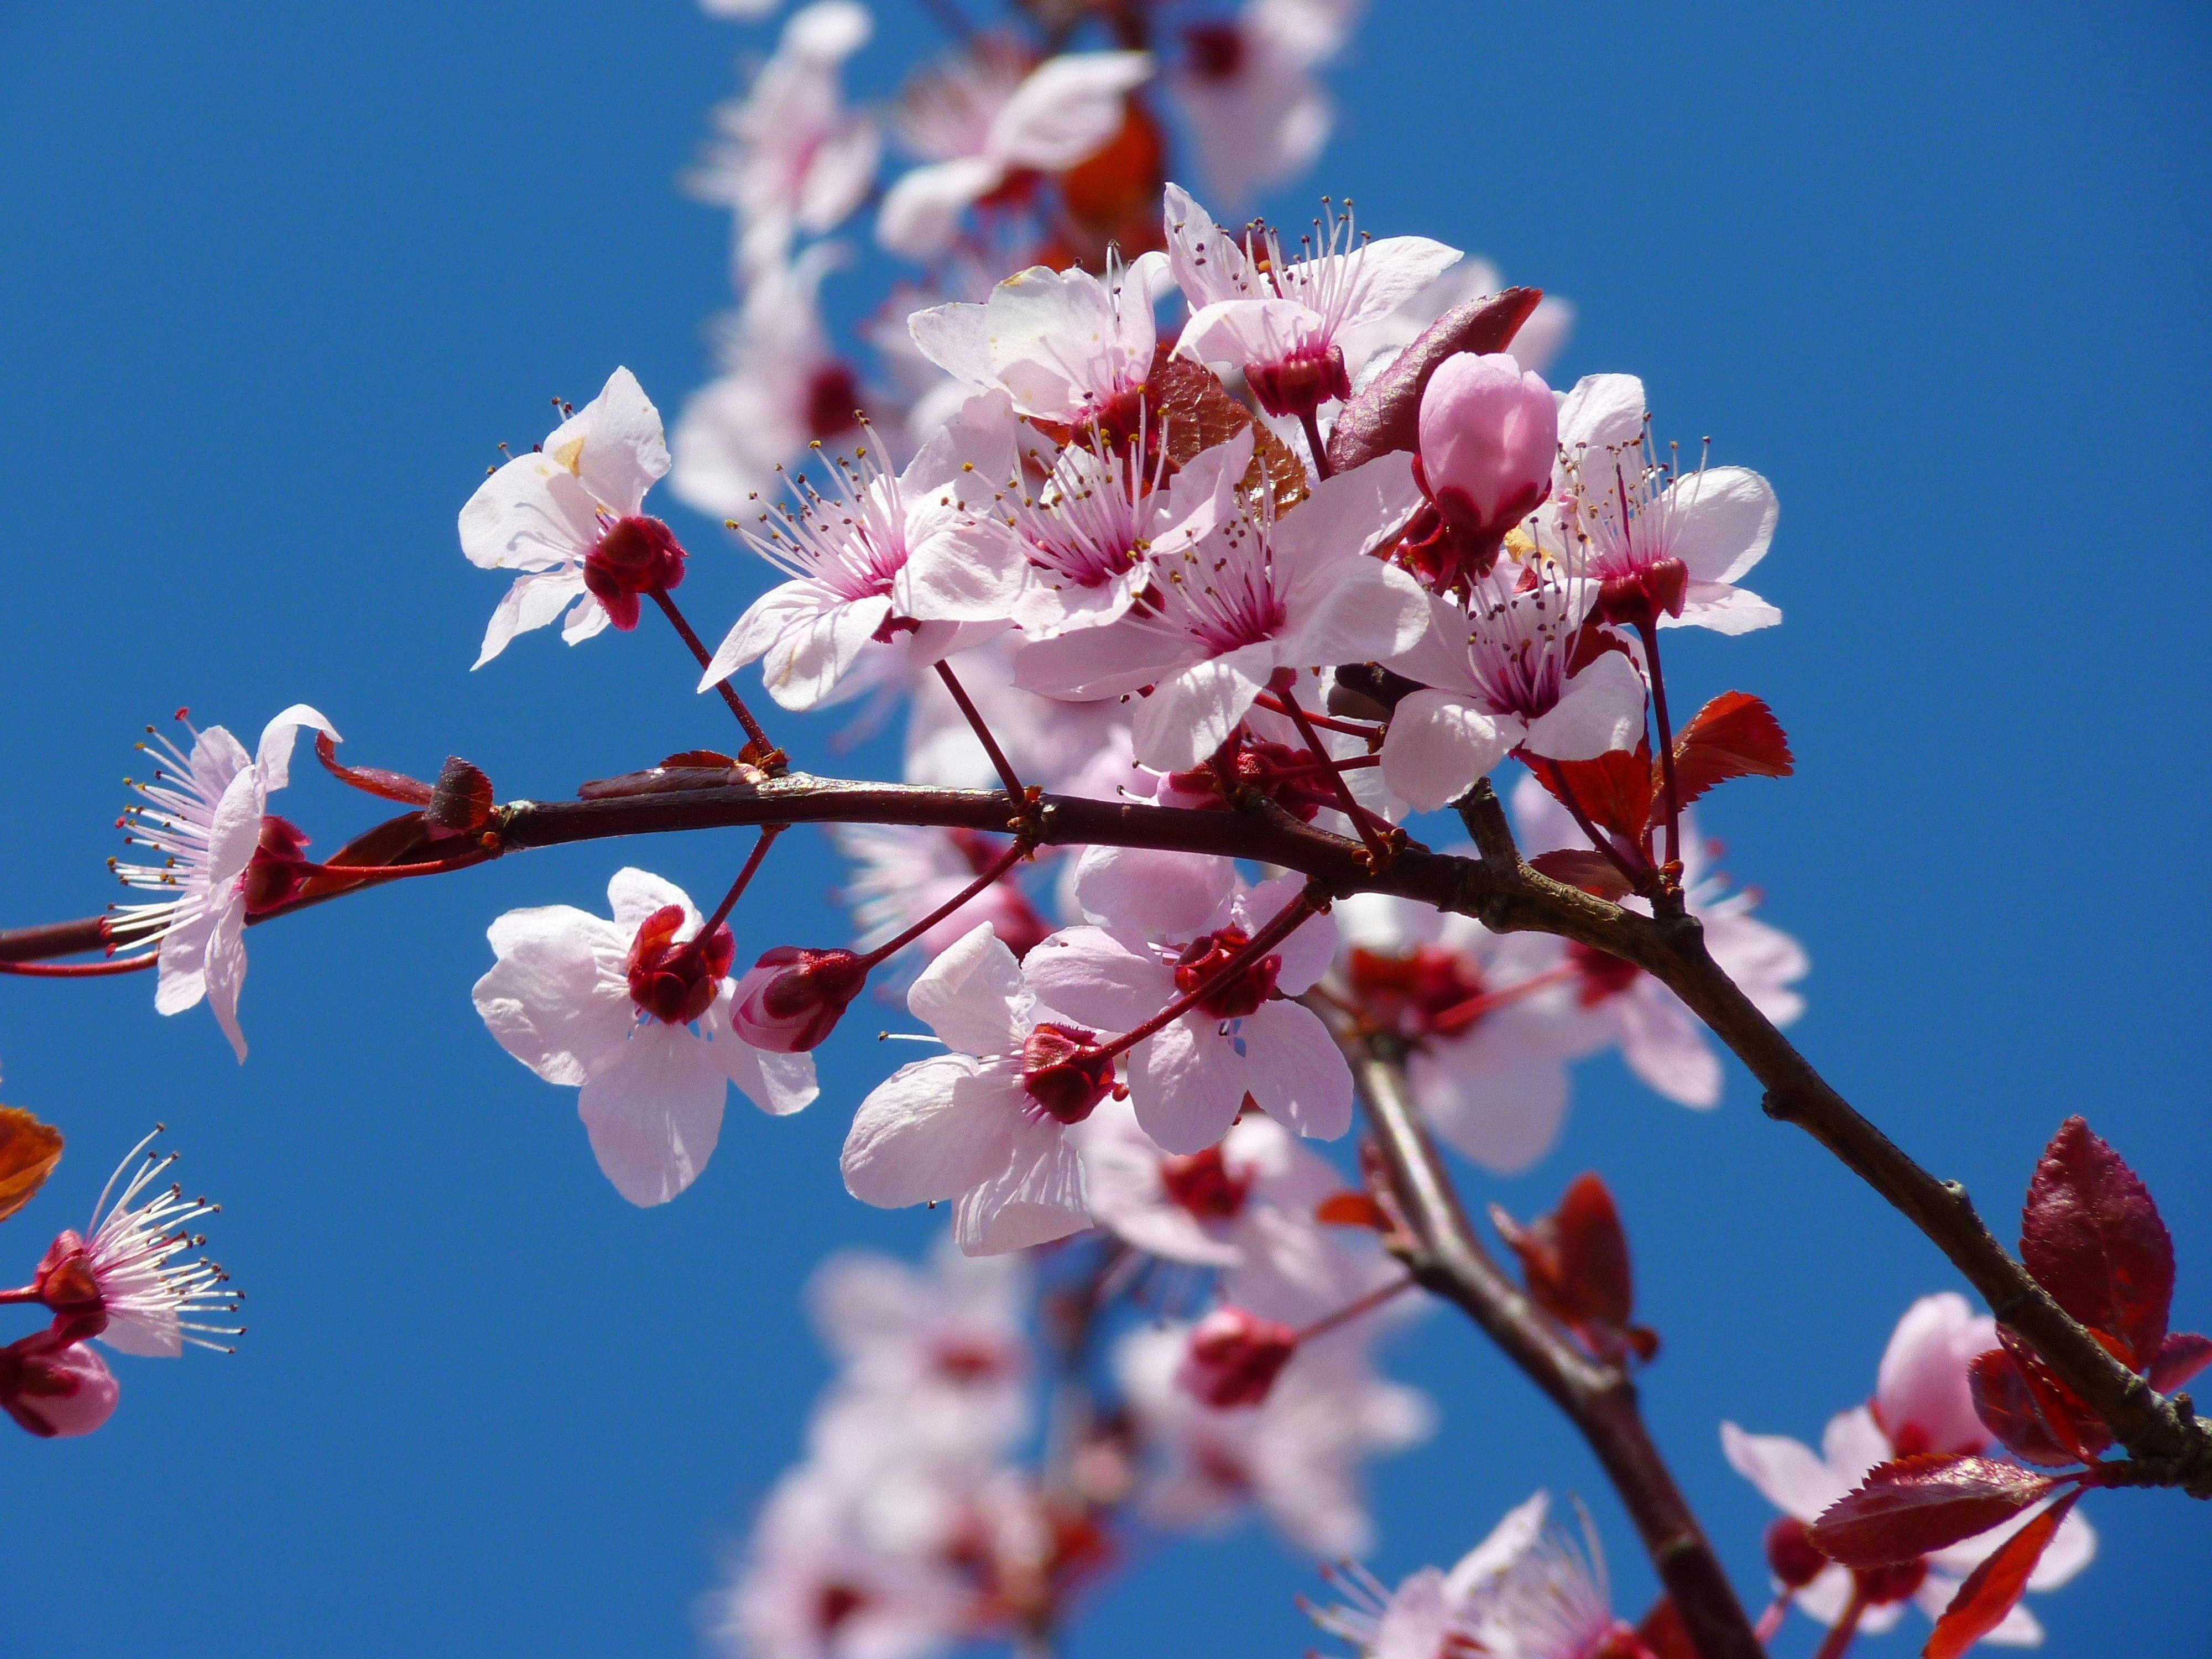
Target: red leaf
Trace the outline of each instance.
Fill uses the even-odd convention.
[[[2212,1363],[2212,1337],[2192,1333],[2171,1333],[2163,1340],[2148,1369],[2148,1382],[2153,1389],[2162,1394],[2170,1394]]]
[[[495,801],[492,782],[482,770],[458,757],[447,758],[423,816],[434,828],[451,833],[474,833],[489,823]]]
[[[1956,1659],[1997,1626],[2021,1600],[2033,1569],[2081,1493],[2078,1487],[2016,1531],[1969,1575],[1941,1617],[1923,1651],[1923,1659]]]
[[[1672,1599],[1664,1596],[1652,1607],[1637,1627],[1636,1635],[1652,1659],[1702,1659],[1699,1650],[1691,1638]]]
[[[2057,1480],[2009,1464],[1977,1456],[1923,1454],[1882,1463],[1869,1472],[1860,1486],[1824,1512],[1809,1530],[1814,1544],[1831,1559],[1856,1570],[1906,1563],[1987,1530],[2033,1504],[2057,1486]]]
[[[1542,761],[1530,769],[1540,783],[1565,805],[1569,803],[1560,781],[1583,812],[1601,827],[1639,847],[1653,805],[1655,785],[1649,743],[1640,743],[1635,751],[1615,750],[1585,762]]]
[[[430,849],[432,833],[420,811],[404,813],[378,824],[338,849],[326,862],[345,867],[385,866],[420,861],[434,855]],[[313,876],[302,884],[299,896],[304,900],[349,890],[362,884],[356,878]]]
[[[2048,1467],[2063,1467],[2082,1461],[2077,1453],[2069,1449],[2045,1419],[2027,1379],[2012,1357],[2002,1349],[1991,1349],[1977,1357],[1968,1366],[1969,1389],[1975,1411],[1984,1425],[2010,1451],[2028,1462]]]
[[[699,749],[684,751],[670,756],[659,763],[660,769],[732,769],[739,764],[735,757],[711,750]]]
[[[1677,737],[1675,745],[1678,801],[1686,806],[1721,782],[1744,776],[1787,777],[1794,772],[1794,762],[1785,735],[1765,702],[1753,695],[1731,691],[1712,699]]]
[[[380,798],[418,806],[425,805],[431,799],[432,787],[413,778],[380,769],[347,767],[336,760],[335,743],[328,732],[318,732],[314,745],[319,760],[333,776],[351,787]]]
[[[1342,408],[1326,447],[1334,471],[1344,471],[1385,453],[1417,448],[1419,406],[1430,377],[1446,358],[1462,352],[1485,354],[1504,351],[1542,298],[1540,289],[1510,289],[1496,295],[1476,299],[1449,311],[1434,323]]]
[[[2055,1442],[2082,1462],[2088,1462],[2112,1446],[2113,1436],[2108,1424],[2054,1375],[2025,1340],[2009,1328],[1998,1327],[1999,1342],[2014,1364],[2033,1399],[2040,1420],[2049,1430]],[[2108,1341],[2104,1333],[2089,1333],[2101,1341]]]
[[[1584,1173],[1570,1186],[1557,1211],[1523,1228],[1498,1205],[1490,1209],[1494,1225],[1521,1261],[1530,1297],[1579,1335],[1601,1359],[1616,1363],[1627,1347],[1647,1358],[1657,1346],[1652,1334],[1632,1328],[1632,1280],[1629,1248],[1610,1194],[1598,1176]]]
[[[1602,854],[1594,849],[1568,848],[1539,854],[1528,860],[1531,867],[1549,878],[1605,899],[1617,900],[1634,891],[1617,866]]]
[[[2127,1164],[2078,1115],[2067,1119],[2046,1148],[2030,1185],[2022,1221],[2021,1258],[2024,1265],[2066,1312],[2084,1325],[2118,1337],[2134,1370],[2149,1365],[2166,1331],[2175,1273],[2172,1240],[2146,1188]]]
[[[1146,383],[1152,431],[1164,434],[1161,441],[1171,471],[1178,470],[1203,452],[1249,428],[1255,441],[1255,455],[1240,485],[1247,493],[1272,495],[1277,512],[1286,511],[1310,492],[1304,462],[1223,386],[1218,378],[1201,365],[1173,355],[1170,343],[1161,342]]]
[[[1390,1231],[1390,1219],[1372,1198],[1364,1192],[1347,1190],[1322,1200],[1316,1207],[1315,1218],[1320,1224],[1369,1228],[1379,1233]]]
[[[64,1152],[64,1139],[59,1132],[21,1109],[0,1107],[0,1220],[4,1220],[19,1212],[40,1189],[58,1164]]]

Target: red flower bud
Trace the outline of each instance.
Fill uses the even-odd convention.
[[[641,1010],[667,1024],[686,1024],[699,1018],[712,1005],[734,958],[734,939],[727,924],[719,924],[703,941],[675,943],[675,936],[687,919],[684,907],[671,904],[656,911],[642,923],[627,959],[627,979],[630,998]]]
[[[818,1046],[830,1034],[865,983],[867,971],[860,958],[845,949],[815,950],[781,946],[767,951],[738,982],[732,1019],[740,1037],[756,1047],[775,1052],[803,1052]]]
[[[1295,1352],[1298,1336],[1291,1328],[1261,1319],[1239,1307],[1224,1306],[1209,1314],[1192,1329],[1186,1355],[1176,1378],[1179,1386],[1206,1404],[1220,1408],[1256,1405],[1264,1400],[1278,1376]]]
[[[1024,1087],[1046,1114],[1065,1125],[1083,1122],[1115,1086],[1114,1058],[1097,1049],[1095,1033],[1048,1022],[1036,1026],[1024,1042]]]
[[[1802,1589],[1832,1563],[1813,1544],[1806,1524],[1785,1516],[1775,1521],[1765,1532],[1765,1545],[1768,1564],[1777,1581],[1790,1592]]]
[[[0,1349],[0,1404],[24,1430],[44,1438],[88,1434],[103,1425],[114,1413],[119,1386],[98,1355],[88,1348],[51,1330],[34,1334]]]
[[[635,515],[619,520],[608,527],[586,558],[583,574],[586,588],[602,604],[617,629],[635,629],[640,616],[639,595],[678,587],[685,575],[686,554],[667,526],[655,519]]]
[[[293,900],[314,867],[301,854],[310,841],[297,827],[281,817],[264,816],[256,847],[244,874],[242,890],[248,915],[258,915]]]
[[[1924,1558],[1875,1568],[1855,1570],[1854,1575],[1859,1592],[1869,1605],[1881,1606],[1904,1601],[1917,1591],[1927,1575],[1927,1563]]]
[[[1495,562],[1505,536],[1549,495],[1558,443],[1556,408],[1552,392],[1540,377],[1522,371],[1511,355],[1459,353],[1445,359],[1431,377],[1420,402],[1416,479],[1432,506],[1408,538],[1415,544],[1407,562],[1437,592],[1447,592],[1486,573]]]

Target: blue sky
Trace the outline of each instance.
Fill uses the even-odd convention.
[[[2212,1139],[2204,1135],[2204,834],[2207,655],[2190,622],[2212,490],[2209,27],[2185,5],[1783,8],[1494,8],[1382,3],[1336,76],[1346,117],[1322,172],[1277,208],[1351,193],[1368,228],[1439,235],[1576,301],[1583,321],[1561,370],[1643,373],[1663,429],[1772,477],[1784,513],[1759,583],[1785,627],[1669,658],[1695,691],[1757,690],[1790,729],[1801,775],[1725,792],[1706,821],[1815,963],[1801,1040],[1849,1096],[2008,1231],[2036,1149],[2063,1115],[2085,1110],[2160,1195],[2181,1254],[2178,1323],[2212,1326]],[[451,752],[484,765],[506,796],[545,795],[726,734],[664,639],[647,631],[568,651],[541,635],[467,673],[497,582],[460,560],[453,517],[502,441],[539,436],[553,394],[582,401],[622,362],[670,409],[704,374],[703,323],[725,300],[723,223],[674,188],[748,34],[674,1],[453,7],[398,0],[377,8],[92,6],[3,9],[0,482],[15,573],[0,622],[12,809],[0,817],[0,916],[26,923],[96,908],[133,737],[180,703],[246,732],[295,698],[329,712],[357,759],[427,772]],[[742,849],[705,839],[545,853],[330,908],[255,935],[243,1071],[204,1016],[157,1020],[144,981],[0,984],[5,1093],[70,1133],[62,1173],[1,1239],[25,1269],[156,1115],[224,1211],[216,1237],[255,1328],[234,1360],[118,1361],[124,1409],[87,1442],[0,1437],[0,1614],[21,1651],[688,1656],[717,1559],[789,1456],[823,1369],[795,1302],[811,1263],[848,1241],[919,1252],[930,1223],[852,1204],[835,1170],[843,1115],[882,1062],[863,1039],[826,1050],[821,1103],[778,1123],[733,1104],[719,1156],[691,1194],[652,1213],[623,1205],[594,1170],[571,1103],[497,1051],[467,1006],[489,918],[514,904],[597,902],[631,858],[711,896]],[[1765,1508],[1718,1456],[1717,1420],[1806,1437],[1865,1393],[1887,1330],[1912,1297],[1954,1284],[1934,1252],[1802,1138],[1765,1121],[1741,1073],[1719,1112],[1696,1117],[1649,1096],[1609,1060],[1583,1068],[1564,1145],[1531,1176],[1468,1187],[1527,1213],[1589,1166],[1612,1181],[1637,1243],[1644,1310],[1668,1341],[1644,1391],[1654,1426],[1748,1595]],[[1631,1608],[1651,1581],[1588,1456],[1469,1330],[1435,1316],[1393,1358],[1445,1406],[1438,1441],[1378,1473],[1383,1576],[1458,1553],[1539,1483],[1589,1498]],[[1147,1553],[1101,1597],[1068,1652],[1303,1652],[1310,1572],[1250,1528],[1220,1542]],[[2041,1604],[2056,1656],[2191,1650],[2212,1625],[2212,1514],[2170,1493],[2093,1500],[2105,1551],[2081,1582]],[[686,600],[716,632],[764,580],[696,518],[678,520],[697,554]],[[827,849],[797,835],[778,853],[783,926],[836,939]],[[368,819],[359,803],[309,777],[291,804],[325,849]],[[862,84],[884,88],[927,38],[902,13],[859,62]],[[864,302],[866,270],[832,286],[833,305]]]

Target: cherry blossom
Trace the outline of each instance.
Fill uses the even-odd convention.
[[[221,725],[194,732],[189,755],[156,735],[152,750],[162,764],[150,782],[132,785],[145,802],[125,814],[130,842],[158,856],[155,864],[111,864],[125,885],[171,895],[155,902],[115,906],[108,930],[119,952],[158,951],[156,1010],[171,1016],[206,1000],[241,1064],[247,1051],[237,1011],[247,967],[243,930],[257,896],[249,882],[265,836],[294,857],[305,841],[284,821],[266,816],[269,796],[287,786],[294,739],[303,726],[337,737],[336,730],[321,714],[302,702],[286,708],[264,726],[253,757]]]
[[[465,556],[481,568],[521,571],[494,613],[475,667],[496,658],[516,634],[547,626],[567,612],[562,635],[571,645],[596,635],[617,618],[586,585],[586,562],[620,525],[657,525],[639,516],[647,491],[671,468],[660,416],[628,368],[617,368],[599,396],[565,419],[538,447],[503,464],[474,493],[459,514],[459,536]]]
[[[912,337],[927,359],[977,391],[1001,390],[1011,397],[1015,413],[1032,419],[1077,425],[1110,422],[1117,431],[1133,422],[1138,396],[1152,370],[1157,344],[1152,292],[1167,268],[1165,256],[1149,252],[1126,267],[1111,264],[1103,278],[1082,270],[1031,267],[1000,282],[981,304],[954,301],[915,312],[908,321]]]
[[[1722,1425],[1722,1445],[1730,1464],[1786,1516],[1808,1525],[1855,1488],[1874,1466],[1915,1451],[1984,1449],[1989,1442],[1967,1401],[1966,1365],[1995,1339],[1993,1322],[1973,1316],[1961,1297],[1947,1292],[1917,1301],[1901,1321],[1883,1356],[1875,1402],[1837,1414],[1826,1426],[1819,1452],[1788,1437],[1747,1434],[1732,1422]],[[1931,1619],[1939,1618],[1972,1570],[2038,1511],[2032,1510],[1988,1531],[1871,1578],[1863,1577],[1859,1589],[1870,1596],[1859,1628],[1876,1633],[1894,1626],[1908,1597]],[[2077,1510],[2066,1516],[2027,1582],[2030,1592],[2057,1589],[2080,1573],[2096,1553],[2096,1535]],[[1832,1563],[1795,1594],[1796,1604],[1823,1624],[1835,1624],[1854,1595],[1853,1573]],[[1984,1640],[1997,1645],[2035,1645],[2042,1640],[2041,1626],[2026,1606],[2018,1606]]]
[[[918,79],[908,89],[895,119],[896,131],[905,148],[926,161],[896,181],[884,194],[877,224],[878,239],[885,248],[914,258],[929,258],[952,241],[961,212],[994,193],[1018,186],[1029,175],[1068,169],[1103,148],[1123,124],[1125,95],[1152,76],[1152,59],[1141,51],[1063,53],[1030,69],[1020,49],[987,40],[961,58]]]
[[[489,936],[498,962],[473,988],[475,1007],[500,1045],[547,1082],[579,1089],[578,1109],[601,1170],[625,1199],[641,1206],[666,1202],[689,1186],[704,1168],[718,1140],[726,1089],[733,1082],[760,1109],[779,1116],[803,1109],[817,1093],[811,1060],[807,1055],[764,1053],[741,1041],[730,1027],[730,939],[723,927],[697,951],[687,951],[703,920],[680,889],[640,869],[623,868],[608,884],[611,921],[564,905],[508,911],[492,924]]]
[[[1276,231],[1250,231],[1240,246],[1180,186],[1170,184],[1165,196],[1170,270],[1193,310],[1176,346],[1177,354],[1243,372],[1263,408],[1273,415],[1310,415],[1325,402],[1349,396],[1351,386],[1340,337],[1346,331],[1388,314],[1461,258],[1458,251],[1424,237],[1395,237],[1373,242],[1359,238],[1348,208],[1341,217],[1329,206],[1296,259],[1287,259]]]
[[[1507,285],[1498,267],[1485,258],[1468,255],[1388,313],[1347,331],[1339,338],[1356,389],[1381,371],[1402,349],[1447,313],[1465,303],[1503,291]],[[1571,331],[1576,312],[1571,302],[1547,293],[1514,335],[1510,350],[1523,370],[1542,374],[1557,357]]]
[[[744,98],[722,105],[714,116],[721,136],[690,182],[696,195],[735,209],[738,229],[735,263],[739,274],[750,281],[787,260],[795,233],[819,234],[835,228],[860,206],[874,184],[881,150],[880,134],[870,116],[844,108],[840,83],[843,62],[871,39],[873,21],[866,8],[849,0],[817,0],[787,19],[775,54],[760,69]]]
[[[1699,466],[1686,473],[1653,453],[1643,382],[1631,374],[1587,376],[1561,398],[1559,414],[1560,464],[1551,501],[1538,518],[1539,539],[1548,550],[1581,550],[1578,568],[1603,586],[1602,613],[1607,620],[1663,627],[1697,625],[1732,635],[1777,624],[1781,612],[1736,583],[1768,551],[1779,512],[1773,489],[1764,477],[1744,468]]]
[[[1570,944],[1566,952],[1577,974],[1576,1004],[1599,1028],[1591,1046],[1617,1042],[1628,1066],[1647,1085],[1682,1105],[1702,1109],[1718,1103],[1723,1072],[1701,1024],[1672,992],[1646,973],[1589,947]],[[1802,1013],[1803,999],[1790,988],[1809,971],[1809,961],[1796,940],[1751,915],[1756,896],[1748,890],[1728,895],[1724,877],[1709,870],[1711,846],[1698,836],[1692,812],[1682,813],[1682,883],[1687,910],[1701,921],[1705,947],[1756,1007],[1776,1024],[1787,1025]],[[1553,848],[1591,846],[1568,814],[1533,778],[1524,777],[1513,792],[1511,805],[1523,852],[1530,856]],[[1644,901],[1630,898],[1626,903],[1641,908]]]
[[[1187,25],[1182,57],[1166,80],[1188,118],[1200,171],[1212,195],[1240,211],[1259,191],[1304,173],[1317,158],[1334,124],[1335,106],[1312,71],[1342,49],[1359,7],[1359,0],[1248,0],[1231,19]]]
[[[159,1156],[146,1150],[161,1130],[157,1127],[126,1156],[100,1195],[85,1235],[65,1230],[50,1248],[33,1282],[39,1296],[75,1338],[95,1337],[120,1352],[141,1357],[179,1357],[187,1345],[231,1352],[227,1339],[241,1334],[240,1328],[203,1322],[209,1315],[236,1311],[240,1295],[224,1288],[228,1275],[206,1258],[179,1261],[182,1254],[205,1243],[189,1231],[188,1224],[220,1208],[171,1185],[138,1203],[141,1194],[177,1162],[178,1153]]]
[[[1012,467],[1012,419],[1002,395],[974,398],[899,474],[891,473],[864,449],[854,462],[836,465],[826,495],[804,479],[791,482],[794,506],[758,516],[763,529],[742,532],[751,550],[792,577],[754,602],[729,631],[701,678],[702,692],[757,659],[769,695],[784,708],[804,711],[830,701],[870,648],[903,644],[902,666],[924,666],[1005,628],[1026,579],[1026,564],[1005,526],[984,512],[989,493],[979,479],[1006,477]]]
[[[1391,658],[1413,647],[1430,624],[1426,597],[1405,570],[1366,556],[1395,536],[1417,504],[1408,456],[1393,453],[1319,483],[1307,500],[1279,517],[1248,508],[1195,548],[1152,562],[1157,601],[1103,626],[1079,629],[1024,647],[1017,662],[1017,684],[1050,696],[1080,701],[1146,693],[1135,710],[1134,747],[1138,760],[1164,770],[1189,769],[1218,749],[1278,677],[1322,665]]]
[[[841,1160],[848,1189],[864,1201],[887,1208],[956,1199],[955,1231],[963,1249],[972,1255],[994,1254],[1044,1243],[1091,1225],[1082,1164],[1066,1130],[1088,1115],[1112,1083],[1112,1062],[1085,1069],[1080,1057],[1098,1034],[1071,1025],[1037,1000],[1009,950],[985,923],[933,959],[908,992],[908,1008],[948,1045],[949,1053],[905,1066],[861,1103]]]

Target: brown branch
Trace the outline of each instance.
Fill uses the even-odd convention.
[[[1722,1566],[1645,1428],[1638,1410],[1635,1386],[1623,1370],[1592,1359],[1503,1272],[1474,1231],[1444,1168],[1407,1093],[1402,1069],[1386,1045],[1354,1055],[1354,1074],[1397,1210],[1409,1233],[1395,1246],[1419,1283],[1462,1309],[1571,1420],[1595,1454],[1635,1524],[1650,1559],[1701,1659],[1760,1659],[1765,1651]]]

